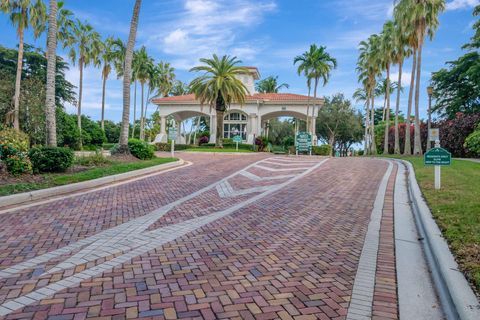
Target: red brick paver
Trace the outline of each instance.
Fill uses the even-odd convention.
[[[169,319],[345,319],[357,266],[378,186],[387,166],[385,161],[362,159],[331,159],[310,174],[273,194],[171,242],[156,248],[104,273],[28,306],[8,315],[6,319],[132,319],[136,318]],[[9,227],[0,232],[0,265],[3,269],[87,237],[145,214],[210,184],[260,159],[262,155],[240,157],[192,155],[194,166],[88,195],[75,197],[1,216],[0,223]],[[112,258],[108,257],[48,275],[39,276],[64,257],[46,263],[41,270],[33,269],[0,281],[0,303],[6,302],[36,289]],[[220,198],[213,194],[190,200],[159,219],[149,230],[206,215],[211,211],[221,210],[231,202],[231,198]],[[390,279],[388,238],[393,235],[388,223],[394,220],[385,211],[382,223],[379,257],[386,261],[387,269],[377,268],[377,284],[382,279]],[[382,287],[378,286],[378,304],[374,301],[374,311],[382,313]],[[391,203],[393,186],[387,192],[385,208]],[[252,186],[239,180],[231,184],[236,188]]]

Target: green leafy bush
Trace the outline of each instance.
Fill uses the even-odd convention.
[[[110,164],[112,163],[112,161],[104,156],[103,155],[102,153],[97,151],[94,155],[84,156],[77,157],[75,160],[75,164],[83,166],[87,166],[89,167],[96,166],[100,166]]]
[[[74,161],[74,154],[72,150],[67,148],[59,147],[40,147],[38,148],[32,148],[29,153],[29,157],[32,163],[34,172],[62,172],[71,167]]]
[[[464,146],[468,151],[477,156],[480,156],[480,125],[478,125],[476,130],[467,137],[465,141]]]
[[[155,149],[158,151],[170,151],[171,149],[171,143],[156,143],[155,145]],[[184,144],[175,144],[175,150],[186,150],[188,147],[188,145]]]
[[[22,132],[15,130],[12,128],[6,128],[2,130],[0,130],[0,145],[5,145],[9,144],[13,146],[14,148],[20,152],[27,152],[29,148],[29,140],[28,135]]]
[[[31,174],[32,172],[32,165],[30,161],[24,153],[20,152],[18,154],[9,156],[4,160],[3,160],[6,166],[8,172],[13,175],[16,176],[23,174]]]
[[[139,159],[143,160],[152,159],[154,156],[154,147],[143,141],[136,139],[130,139],[128,142],[128,146],[130,151],[132,155]]]
[[[243,144],[239,143],[238,148],[244,150],[253,150],[253,145],[247,144]],[[229,143],[225,144],[224,142],[223,147],[224,148],[230,149],[232,148],[236,148],[236,143]],[[215,144],[213,143],[208,143],[203,145],[199,147],[215,148]]]
[[[317,146],[313,146],[312,149],[312,154],[317,155],[325,156],[329,156],[331,154],[332,148],[330,145],[328,145],[324,144],[326,145]]]
[[[15,176],[28,173],[32,173],[32,165],[25,152],[20,151],[14,147],[14,145],[10,143],[6,144],[0,144],[0,159],[4,164],[6,168],[7,172]]]

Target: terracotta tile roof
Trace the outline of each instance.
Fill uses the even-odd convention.
[[[308,96],[296,94],[286,93],[258,93],[246,97],[247,101],[263,100],[264,101],[308,101]],[[194,94],[187,94],[189,95],[177,96],[173,96],[162,98],[154,98],[153,103],[165,104],[170,102],[175,103],[183,103],[181,102],[189,103],[196,102]],[[313,96],[309,98],[313,101]]]

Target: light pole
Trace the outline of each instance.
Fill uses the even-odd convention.
[[[427,141],[427,145],[426,149],[427,151],[431,149],[431,140],[430,134],[431,126],[431,105],[433,92],[433,88],[432,86],[428,86],[427,89],[428,99],[429,97],[428,104],[428,122],[427,126],[428,130]]]

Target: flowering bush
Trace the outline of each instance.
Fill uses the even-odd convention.
[[[201,136],[203,137],[200,137],[198,144],[200,145],[204,144],[209,143],[209,137],[205,136]]]
[[[32,165],[30,161],[27,156],[23,153],[19,152],[18,154],[14,155],[9,155],[4,161],[8,172],[13,175],[15,176],[23,174],[31,174],[32,172]]]
[[[15,149],[21,152],[27,152],[29,148],[29,140],[28,135],[22,132],[15,130],[12,128],[6,128],[2,130],[0,130],[0,145],[8,145],[8,144],[12,145]]]
[[[455,157],[469,157],[474,156],[474,151],[464,147],[467,137],[473,133],[480,122],[480,113],[472,114],[457,113],[455,119],[444,120],[433,126],[440,129],[440,136],[441,146],[448,150]]]

